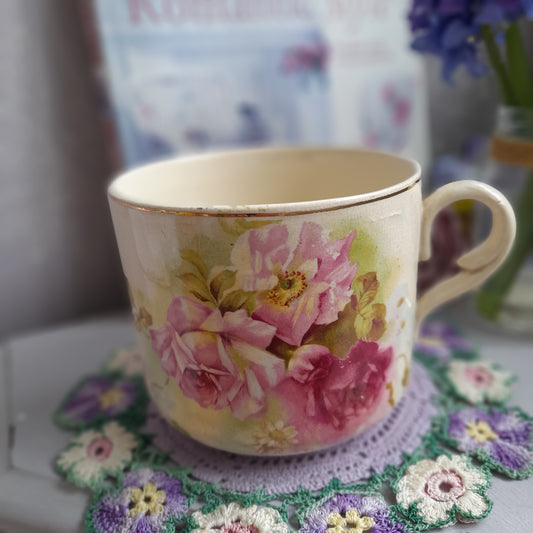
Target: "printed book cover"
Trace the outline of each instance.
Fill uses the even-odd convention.
[[[427,158],[428,129],[424,78],[420,59],[409,51],[409,38],[406,20],[407,0],[113,0],[84,0],[83,11],[110,146],[121,166],[129,167],[172,155],[256,145],[284,144],[359,146],[395,152],[413,157],[424,163]]]

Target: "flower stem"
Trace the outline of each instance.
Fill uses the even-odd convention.
[[[507,259],[494,275],[488,280],[478,293],[477,298],[477,306],[481,313],[489,319],[493,320],[497,319],[509,291],[516,280],[517,275],[533,249],[533,212],[531,208],[533,204],[533,169],[526,175],[526,181],[520,195],[515,211],[517,223],[517,232],[515,242]]]
[[[488,25],[483,25],[481,28],[481,35],[486,47],[488,55],[494,71],[499,81],[503,98],[505,104],[511,106],[517,104],[512,85],[508,76],[507,69],[502,59],[499,48],[496,42],[492,28]]]
[[[533,107],[533,75],[529,66],[529,61],[520,29],[518,23],[516,22],[509,26],[505,34],[506,38],[506,51],[508,71],[508,77],[512,87],[518,105],[524,107]]]

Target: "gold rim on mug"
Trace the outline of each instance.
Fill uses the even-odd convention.
[[[321,212],[328,212],[367,204],[399,195],[411,189],[421,181],[420,176],[415,182],[405,188],[390,194],[367,200],[325,208],[321,208],[291,212],[247,212],[239,213],[235,212],[221,213],[193,211],[180,211],[169,209],[151,207],[147,207],[137,204],[124,201],[110,194],[111,198],[118,203],[126,207],[142,211],[149,212],[171,214],[186,216],[221,217],[268,217],[291,216],[302,215]]]
[[[208,154],[197,154],[177,157],[173,159],[153,163],[124,172],[112,180],[108,189],[108,197],[124,207],[145,212],[186,216],[219,217],[271,217],[303,215],[322,212],[328,212],[368,204],[399,195],[411,189],[421,181],[421,166],[414,160],[385,152],[352,148],[314,147],[264,147],[262,148],[212,152]],[[117,192],[117,182],[143,174],[159,172],[163,168],[174,164],[177,168],[184,163],[216,163],[218,159],[221,163],[239,156],[245,157],[316,156],[317,152],[323,157],[340,156],[354,157],[353,170],[357,167],[357,158],[364,157],[386,158],[410,166],[408,177],[391,185],[360,193],[342,196],[334,196],[310,200],[283,202],[269,202],[240,205],[216,205],[185,207],[175,207],[167,205],[156,205],[164,202],[139,202],[127,199]]]

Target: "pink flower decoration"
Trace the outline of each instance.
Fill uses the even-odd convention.
[[[410,116],[410,109],[411,105],[409,101],[406,99],[399,98],[394,105],[394,111],[393,115],[394,119],[394,123],[399,126],[406,124]]]
[[[320,42],[316,42],[290,49],[283,58],[282,67],[285,72],[315,71],[321,71],[325,69],[328,61],[328,50],[324,43]]]
[[[456,472],[440,471],[434,473],[427,479],[425,491],[429,497],[435,501],[446,502],[452,500],[456,500],[462,496],[466,491],[461,478]]]
[[[495,364],[489,361],[483,360],[466,361],[457,359],[449,363],[447,371],[447,376],[452,385],[455,394],[473,404],[477,404],[482,402],[495,403],[499,403],[504,402],[510,396],[510,387],[515,378],[512,374],[500,368]]]
[[[297,235],[291,234],[286,226],[276,225],[249,231],[239,238],[232,253],[232,261],[236,268],[236,288],[258,292],[257,307],[252,316],[276,327],[276,335],[282,340],[294,346],[299,346],[304,336],[313,324],[328,324],[335,321],[350,299],[352,293],[351,286],[358,266],[349,260],[349,253],[355,234],[353,230],[343,239],[329,241],[327,234],[320,225],[312,222],[304,222]]]
[[[99,462],[103,461],[109,457],[113,449],[113,443],[108,437],[104,436],[100,436],[93,439],[87,448],[87,457],[91,459]]]
[[[493,375],[490,371],[485,368],[481,367],[469,367],[465,369],[465,378],[475,387],[490,387],[494,381]]]
[[[358,341],[349,351],[344,360],[334,356],[326,347],[319,345],[307,345],[297,349],[294,355],[294,363],[289,372],[289,377],[280,386],[289,402],[305,397],[304,416],[325,424],[330,424],[337,430],[341,430],[364,414],[368,415],[378,403],[385,389],[386,375],[393,358],[392,348],[380,351],[378,343]]]
[[[258,531],[255,526],[244,526],[239,523],[235,523],[228,526],[223,526],[220,531],[223,533],[257,533]]]
[[[229,406],[234,416],[243,419],[258,412],[263,408],[265,396],[264,390],[275,386],[281,379],[284,373],[284,363],[264,349],[271,343],[275,333],[274,327],[249,317],[244,309],[222,315],[219,309],[212,309],[199,302],[183,296],[178,296],[172,300],[167,312],[167,323],[158,329],[151,329],[152,346],[161,359],[162,367],[167,374],[174,378],[185,396],[193,399],[203,407],[217,409]]]

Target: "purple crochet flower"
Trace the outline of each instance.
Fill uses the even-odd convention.
[[[111,418],[119,415],[134,406],[139,397],[139,388],[135,381],[119,378],[99,376],[86,378],[70,395],[60,409],[57,415],[62,426],[73,427],[82,427],[94,421],[104,418]]]
[[[114,533],[119,531],[130,533],[156,533],[176,530],[171,522],[184,514],[187,510],[186,498],[182,492],[182,485],[180,481],[162,472],[144,468],[129,473],[124,476],[120,490],[116,492],[109,492],[100,497],[89,509],[86,522],[90,532],[95,533]]]
[[[390,518],[387,506],[380,496],[359,496],[355,494],[337,494],[309,512],[306,517],[300,531],[302,533],[334,533],[346,531],[351,531],[379,533],[403,533],[407,531],[402,524],[393,522]]]
[[[532,427],[530,422],[524,419],[515,411],[506,412],[494,409],[488,412],[475,408],[466,408],[448,415],[449,422],[447,430],[447,436],[461,452],[472,452],[492,468],[513,478],[525,478],[533,473],[533,456],[531,452],[531,441]]]
[[[467,352],[473,352],[473,347],[470,341],[463,336],[450,324],[444,320],[432,320],[422,324],[415,346],[416,351],[422,354],[442,359],[448,359],[452,356],[454,351]]]

